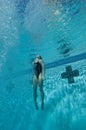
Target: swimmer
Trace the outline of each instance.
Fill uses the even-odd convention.
[[[44,107],[44,94],[43,87],[44,73],[44,63],[42,57],[39,55],[37,55],[34,62],[32,63],[34,67],[33,81],[33,93],[34,101],[36,109],[38,109],[37,98],[37,87],[39,86],[41,97],[41,108],[43,111]]]

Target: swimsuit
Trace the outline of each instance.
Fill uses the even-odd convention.
[[[34,72],[37,78],[39,78],[40,73],[42,73],[42,64],[41,66],[40,62],[36,62],[35,64],[34,62]]]

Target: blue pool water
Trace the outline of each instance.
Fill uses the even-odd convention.
[[[0,0],[0,130],[62,130],[86,130],[86,42],[86,0],[4,0]],[[45,107],[43,111],[39,108],[38,112],[35,108],[33,100],[32,81],[32,62],[34,58],[38,53],[42,56],[45,63],[46,70],[44,84],[45,100]],[[66,71],[66,66],[72,65],[72,70],[79,70],[79,76],[73,78],[75,83],[69,84],[67,79],[62,79],[61,74]],[[38,104],[40,107],[40,94],[38,89]]]

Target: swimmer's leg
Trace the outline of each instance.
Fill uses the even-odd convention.
[[[40,82],[39,80],[39,85],[41,97],[41,108],[43,111],[44,107],[44,97],[43,84],[43,80],[41,80]]]
[[[37,81],[36,77],[34,77],[33,82],[33,96],[36,109],[38,109],[37,100]]]

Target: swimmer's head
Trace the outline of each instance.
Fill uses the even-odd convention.
[[[39,55],[37,55],[36,58],[41,59],[43,58]]]

